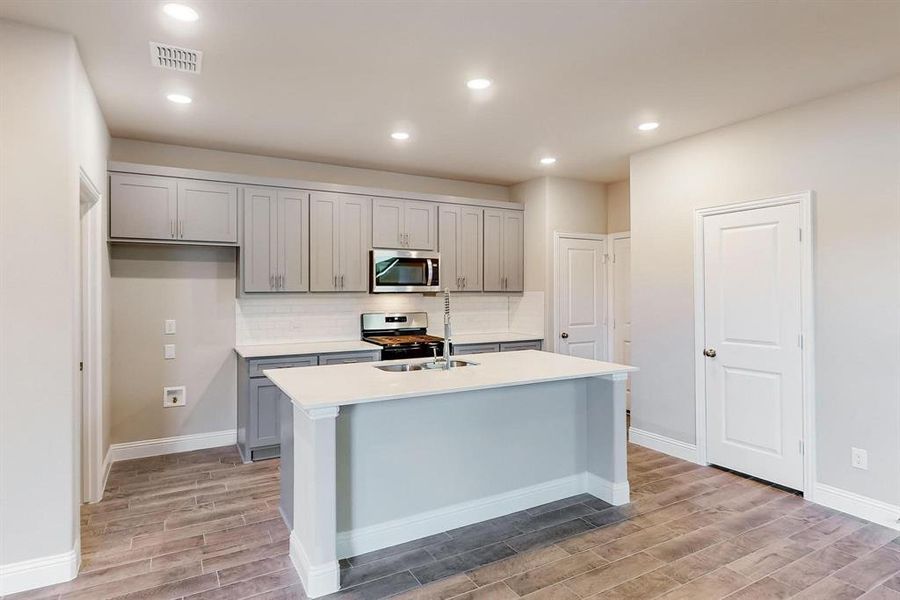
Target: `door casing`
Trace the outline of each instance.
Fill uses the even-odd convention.
[[[814,195],[812,191],[804,191],[795,194],[694,210],[694,340],[696,427],[697,453],[699,464],[708,464],[707,453],[707,409],[705,361],[700,359],[705,346],[704,220],[706,216],[746,211],[761,208],[795,204],[799,206],[801,227],[801,326],[802,338],[801,357],[803,428],[803,492],[806,499],[812,501],[815,487],[815,403],[813,249],[814,234],[813,205]]]

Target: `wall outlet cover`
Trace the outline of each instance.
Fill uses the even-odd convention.
[[[175,344],[164,344],[164,358],[167,360],[171,359],[175,359],[176,353]]]
[[[173,387],[164,387],[163,400],[163,407],[177,407],[186,405],[186,386],[175,386]]]
[[[858,469],[867,470],[868,468],[867,451],[863,449],[851,448],[851,466]]]
[[[164,331],[166,335],[174,335],[176,332],[176,320],[172,319],[165,320]]]

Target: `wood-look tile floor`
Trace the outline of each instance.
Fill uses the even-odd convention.
[[[460,600],[701,599],[763,600],[768,598],[900,600],[900,537],[896,531],[814,505],[786,491],[718,469],[694,465],[638,446],[628,447],[632,504],[614,508],[586,494],[342,561],[343,590],[331,597],[346,599]],[[74,581],[6,598],[105,599],[301,599],[306,598],[288,557],[288,532],[278,513],[278,460],[243,465],[232,447],[116,463],[103,502],[82,508],[82,571]]]

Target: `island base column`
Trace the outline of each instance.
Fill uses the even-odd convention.
[[[618,373],[587,379],[587,438],[588,442],[587,455],[587,492],[614,505],[627,504],[630,500],[630,491],[627,472],[626,391],[627,373]]]
[[[293,405],[293,495],[294,499],[293,528],[290,537],[290,557],[301,579],[307,596],[314,599],[335,592],[340,588],[340,573],[336,550],[336,418],[339,412],[338,407],[306,410]]]

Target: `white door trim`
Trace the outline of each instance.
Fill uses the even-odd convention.
[[[614,270],[610,265],[608,260],[607,277],[607,321],[608,325],[607,342],[607,357],[610,362],[614,362],[615,358],[615,330],[613,326],[615,317],[614,278]],[[630,231],[607,233],[607,252],[609,257],[614,257],[614,241],[621,239],[630,239],[631,235]]]
[[[101,279],[102,265],[101,248],[105,241],[102,235],[102,194],[84,171],[80,169],[80,188],[79,199],[82,209],[82,251],[84,259],[82,266],[82,338],[81,359],[84,364],[82,376],[82,501],[87,502],[100,502],[105,482],[105,458],[103,454],[103,419],[102,396],[103,392]]]
[[[765,199],[700,209],[695,210],[694,229],[694,326],[696,431],[698,457],[700,464],[708,464],[707,456],[706,382],[704,361],[699,360],[704,348],[705,301],[704,290],[704,254],[703,219],[707,216],[792,204],[798,204],[800,210],[801,236],[801,282],[802,380],[803,430],[803,491],[806,499],[812,501],[815,488],[815,399],[813,251],[814,230],[813,223],[813,191],[804,191],[798,193]]]
[[[559,306],[561,290],[560,287],[560,280],[558,268],[559,245],[560,239],[577,239],[599,241],[607,241],[607,234],[583,233],[554,231],[553,236],[553,289],[552,293],[553,303],[551,342],[547,349],[552,352],[559,353]],[[607,267],[607,296],[609,293],[608,281],[609,275],[609,270]],[[610,321],[607,318],[607,341],[609,337],[609,325]],[[609,248],[607,243],[607,254]]]

